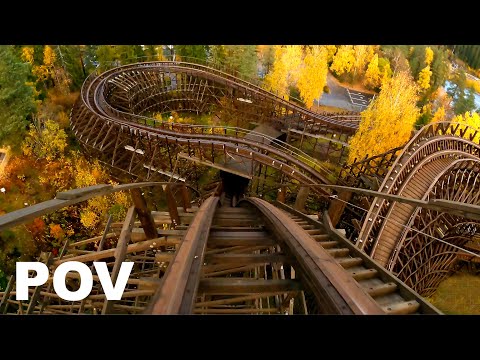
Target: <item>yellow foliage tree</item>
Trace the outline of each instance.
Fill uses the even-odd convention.
[[[444,106],[440,106],[436,111],[433,116],[431,120],[431,123],[444,121],[445,120],[445,116],[446,114]]]
[[[327,62],[330,63],[332,62],[335,54],[337,50],[337,46],[333,45],[325,45],[325,47],[327,51]]]
[[[365,73],[365,68],[367,64],[371,61],[375,53],[375,47],[371,45],[356,45],[353,47],[354,51],[354,57],[355,59],[353,69],[353,75],[355,78],[360,77]]]
[[[281,96],[288,98],[288,89],[287,76],[288,70],[283,60],[284,49],[280,46],[278,44],[275,48],[275,53],[273,65],[272,70],[266,75],[264,83],[265,88]]]
[[[420,71],[418,80],[418,84],[421,90],[428,90],[426,89],[430,88],[430,81],[432,73],[432,71],[430,69],[430,65],[428,65]]]
[[[51,120],[47,120],[42,129],[38,129],[34,126],[32,124],[22,145],[22,150],[25,155],[30,156],[34,155],[39,159],[45,159],[48,161],[64,156],[64,151],[67,145],[67,136],[64,130],[60,128],[59,124]]]
[[[65,234],[60,224],[56,224],[53,223],[49,224],[50,235],[56,239],[57,240],[63,240],[65,236]]]
[[[22,60],[23,60],[33,65],[34,59],[34,48],[32,47],[22,47],[22,54],[21,56]]]
[[[85,207],[80,212],[80,222],[87,228],[92,229],[96,229],[99,225],[106,217],[108,213],[112,214],[114,221],[119,221],[123,220],[130,202],[127,195],[123,193],[117,193],[105,196],[97,197],[88,200]],[[83,157],[77,157],[75,163],[75,187],[85,187],[104,183],[117,184],[111,181],[110,182],[107,172],[103,169],[98,161],[91,163],[87,162]]]
[[[297,81],[299,73],[299,68],[302,61],[302,50],[301,46],[295,45],[282,46],[278,45],[275,48],[275,52],[273,66],[272,70],[267,75],[265,78],[264,85],[266,89],[278,94],[288,100],[289,96],[289,92],[288,90],[289,86],[295,84]]]
[[[419,110],[416,106],[418,98],[418,91],[417,86],[408,72],[403,71],[396,74],[389,80],[384,83],[379,94],[361,114],[362,119],[356,134],[351,138],[348,162],[352,164],[355,160],[360,160],[367,156],[374,156],[385,152],[393,148],[404,145],[409,139],[419,114]]]
[[[355,63],[355,51],[353,45],[343,45],[338,48],[337,52],[334,57],[332,64],[329,68],[339,76],[343,75],[345,73],[349,73],[352,69]]]
[[[426,47],[425,52],[425,63],[427,66],[431,65],[432,62],[434,57],[434,53],[432,49],[430,47]]]
[[[364,78],[364,85],[368,87],[374,89],[372,88],[380,87],[381,83],[381,76],[380,71],[378,65],[378,56],[379,55],[375,54],[369,64]]]
[[[50,46],[46,45],[44,49],[43,64],[38,66],[34,65],[32,71],[33,74],[37,77],[38,81],[46,81],[53,77],[52,76],[54,72],[54,63],[56,59],[55,53]]]
[[[474,134],[478,129],[478,133],[475,136],[473,140],[474,142],[479,143],[480,139],[480,117],[479,113],[475,112],[466,112],[464,115],[460,114],[456,116],[452,119],[452,122],[456,122],[462,124],[467,125],[470,127],[464,136],[467,137]]]
[[[323,93],[323,89],[326,83],[328,68],[327,60],[328,58],[328,50],[323,46],[314,46],[307,48],[305,57],[303,61],[303,67],[301,68],[299,78],[297,84],[301,96],[304,101],[307,108],[311,108],[315,99],[321,94]]]

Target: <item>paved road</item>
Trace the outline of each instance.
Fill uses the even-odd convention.
[[[328,73],[327,76],[327,84],[330,90],[330,93],[324,93],[321,98],[319,103],[316,99],[315,103],[325,106],[335,107],[351,111],[361,111],[365,109],[365,108],[371,100],[373,96],[369,94],[364,93],[357,91],[353,91],[341,86],[334,78],[332,74]]]

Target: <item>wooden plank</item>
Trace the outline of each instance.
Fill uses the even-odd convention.
[[[337,198],[332,199],[329,206],[328,213],[331,219],[333,226],[336,226],[340,220],[348,201],[349,202],[354,194],[350,191],[339,191]]]
[[[66,200],[62,199],[53,199],[24,208],[10,212],[4,215],[0,216],[0,231],[10,227],[33,220],[37,217],[47,214],[54,211],[92,198],[98,196],[106,195],[115,192],[132,189],[137,187],[156,186],[166,184],[161,182],[145,182],[141,183],[135,183],[119,185],[112,187],[106,186],[100,190],[96,189],[95,191],[91,192],[88,191],[89,187],[84,188],[84,193],[82,196]]]
[[[194,314],[255,314],[274,313],[278,314],[281,311],[277,308],[245,308],[237,309],[233,308],[227,309],[220,309],[210,308],[208,309],[194,309]]]
[[[124,225],[120,234],[114,254],[115,260],[111,275],[111,280],[114,285],[116,283],[121,266],[122,263],[125,259],[127,252],[128,244],[130,241],[131,232],[132,230],[136,212],[135,206],[131,206],[128,210],[125,218]],[[113,301],[105,300],[104,306],[102,310],[102,314],[106,314],[111,312],[112,308]]]
[[[78,188],[62,192],[56,193],[56,199],[63,200],[70,200],[79,198],[88,194],[88,195],[101,194],[105,193],[105,190],[111,190],[114,186],[107,184],[98,184],[100,185],[95,185],[87,187],[82,188]]]
[[[101,241],[104,236],[105,236],[105,239],[109,239],[113,238],[117,236],[115,233],[110,233],[106,234],[104,233],[103,235],[94,237],[89,239],[83,240],[77,242],[71,243],[68,245],[68,249],[77,247],[89,244],[93,242],[100,241]]]
[[[181,224],[180,218],[178,213],[177,204],[174,196],[173,194],[172,187],[170,184],[165,186],[165,192],[167,199],[167,204],[170,216],[172,221],[174,225],[174,227]]]
[[[162,236],[161,238],[153,239],[135,243],[127,246],[126,254],[144,251],[150,249],[148,248],[155,249],[164,246],[177,245],[181,243],[181,239],[166,239]],[[54,262],[54,266],[57,266],[66,261],[77,261],[82,262],[97,261],[104,258],[113,257],[115,254],[116,249],[110,249],[96,252],[92,252],[88,254],[71,257],[65,257],[62,259]]]
[[[43,287],[43,284],[35,287],[34,291],[32,295],[26,311],[26,314],[32,314],[34,309],[36,306],[38,299],[40,295],[41,288]],[[48,266],[52,257],[52,253],[49,252],[43,262]]]
[[[184,185],[181,188],[182,202],[184,211],[187,212],[188,210],[191,206],[190,200],[190,196],[187,188],[184,183]]]
[[[235,237],[211,237],[209,240],[209,246],[271,246],[276,245],[276,241],[269,237],[234,238]]]
[[[143,229],[146,235],[146,239],[152,239],[158,237],[157,231],[153,217],[151,213],[148,209],[146,201],[139,188],[135,188],[130,191],[133,202],[139,219]]]
[[[181,312],[181,308],[183,312],[191,312],[193,308],[193,303],[197,291],[200,269],[203,263],[203,254],[209,234],[209,230],[219,199],[218,197],[210,197],[205,201],[197,212],[188,230],[180,247],[177,251],[173,260],[164,276],[164,280],[162,285],[157,292],[147,311],[153,314],[177,314]]]
[[[273,292],[269,293],[267,292],[250,295],[244,296],[239,296],[225,299],[213,300],[198,302],[195,305],[196,309],[203,307],[222,305],[229,304],[233,304],[266,297],[270,296],[281,295],[285,292],[281,291],[279,292]]]
[[[217,254],[209,255],[205,257],[205,262],[210,263],[224,263],[228,264],[245,263],[271,263],[278,262],[283,263],[288,261],[289,259],[286,255],[277,253],[271,254]]]
[[[278,292],[286,292],[302,290],[302,284],[297,280],[287,280],[277,279],[273,280],[238,278],[210,278],[208,279],[202,279],[199,284],[198,293],[209,294],[227,295],[234,294],[250,294]]]

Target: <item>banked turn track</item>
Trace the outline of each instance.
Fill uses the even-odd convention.
[[[215,126],[202,126],[175,124],[153,120],[150,116],[154,113],[179,112],[193,112],[198,114],[215,112],[218,117],[240,118],[243,123],[267,123],[279,130],[291,128],[305,130],[316,134],[325,140],[327,152],[335,157],[335,141],[346,142],[356,129],[356,125],[320,115],[279,97],[255,85],[221,71],[206,66],[182,62],[161,61],[127,65],[111,69],[100,74],[92,73],[82,87],[81,95],[71,113],[72,129],[86,152],[106,163],[117,173],[126,173],[147,181],[162,180],[171,176],[192,183],[196,182],[202,171],[201,166],[211,165],[221,169],[229,158],[244,164],[243,176],[265,178],[267,173],[279,182],[295,181],[301,183],[327,182],[328,173],[314,160],[292,146],[259,134],[253,141],[243,137],[248,133],[244,129]],[[195,160],[186,164],[176,163],[186,159]],[[257,185],[257,192],[266,191]],[[317,193],[325,192],[316,188]]]
[[[402,203],[375,198],[366,216],[357,241],[358,246],[383,266],[393,272],[414,289],[424,296],[431,296],[442,280],[450,274],[459,256],[459,249],[448,244],[452,244],[462,248],[467,244],[471,244],[479,229],[479,221],[466,219],[448,212],[441,212]],[[480,159],[479,130],[456,123],[440,122],[425,126],[407,143],[388,171],[379,189],[382,193],[399,195],[410,198],[424,200],[443,200],[455,202],[452,209],[461,210],[461,203],[479,205],[480,201]],[[475,260],[472,255],[466,255],[471,259]]]

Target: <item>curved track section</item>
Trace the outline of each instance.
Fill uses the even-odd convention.
[[[286,101],[255,85],[218,70],[197,64],[180,62],[150,62],[128,65],[112,69],[100,74],[93,73],[84,83],[81,94],[71,113],[72,129],[86,152],[114,168],[117,174],[126,173],[144,180],[160,180],[173,177],[179,180],[196,183],[209,165],[228,171],[229,163],[236,163],[235,170],[239,175],[252,178],[268,173],[277,182],[292,181],[302,183],[328,182],[327,177],[329,173],[314,159],[289,145],[259,134],[249,138],[244,129],[215,126],[201,126],[167,123],[152,119],[153,114],[173,111],[216,114],[218,117],[240,119],[242,123],[266,123],[279,129],[308,127],[326,138],[347,140],[355,130],[355,125],[326,117],[309,111],[293,103]]]
[[[468,226],[462,225],[465,220],[457,216],[419,208],[411,205],[375,198],[366,217],[358,239],[357,245],[388,269],[393,271],[410,286],[423,295],[430,296],[452,268],[458,255],[458,250],[448,244],[462,246],[477,232],[475,223],[468,222]],[[477,131],[466,126],[454,123],[436,123],[425,127],[411,139],[393,164],[380,187],[381,192],[422,200],[437,199],[453,200],[471,204],[479,204],[480,146],[475,140]],[[444,240],[448,243],[440,242],[436,239]]]

